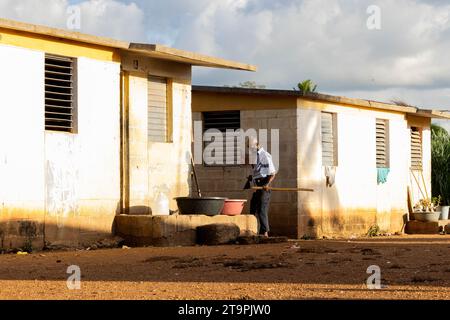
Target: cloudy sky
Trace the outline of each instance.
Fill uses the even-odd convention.
[[[301,80],[310,79],[318,83],[320,92],[385,101],[402,100],[417,106],[450,109],[450,0],[218,0],[0,0],[0,17],[64,28],[67,24],[67,7],[75,4],[81,7],[81,31],[130,41],[157,43],[258,65],[259,69],[257,73],[196,68],[194,74],[194,84],[233,85],[249,80],[274,88],[290,89]],[[381,9],[381,30],[371,30],[367,29],[367,21],[370,17],[366,10],[373,4]]]

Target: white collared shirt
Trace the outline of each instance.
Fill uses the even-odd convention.
[[[273,163],[272,156],[266,151],[262,148],[260,148],[257,152],[257,162],[253,170],[253,179],[266,178],[264,177],[275,175],[276,171],[275,167]]]

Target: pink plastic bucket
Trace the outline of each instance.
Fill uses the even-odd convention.
[[[222,212],[222,215],[226,215],[231,216],[241,215],[244,207],[247,200],[235,199],[226,199],[225,202]]]

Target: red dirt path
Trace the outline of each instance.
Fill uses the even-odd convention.
[[[154,248],[141,248],[67,252],[44,252],[21,256],[17,255],[0,255],[0,299],[344,299],[450,299],[450,236],[401,236],[389,238],[346,240],[297,241],[282,244],[241,246]],[[378,265],[381,269],[383,290],[368,290],[366,285],[367,269],[370,265]],[[80,265],[82,276],[81,290],[67,290],[67,267],[71,265]]]

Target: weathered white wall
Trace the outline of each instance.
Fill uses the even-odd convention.
[[[393,232],[401,230],[403,217],[407,212],[406,188],[408,184],[409,160],[409,133],[404,115],[345,107],[327,104],[316,104],[300,101],[298,117],[298,175],[299,186],[316,189],[314,193],[300,193],[299,208],[299,235],[348,235],[365,233],[370,226],[377,224],[383,230]],[[326,178],[321,155],[321,111],[333,112],[337,114],[337,128],[338,162],[335,185],[331,188],[326,186]],[[376,118],[389,119],[390,173],[386,184],[377,185],[376,150],[376,133],[375,126]]]
[[[428,186],[430,181],[430,160],[429,121],[423,118],[407,120],[404,114],[349,107],[299,99],[297,108],[274,108],[254,110],[250,107],[241,111],[241,124],[243,128],[269,129],[280,128],[280,169],[275,185],[290,187],[312,188],[315,192],[283,193],[274,192],[270,212],[270,223],[275,234],[282,234],[295,237],[310,236],[344,236],[365,234],[371,226],[377,225],[384,231],[393,233],[402,230],[403,222],[407,211],[407,188],[410,177],[410,126],[414,124],[423,128],[424,175]],[[222,167],[210,167],[198,166],[200,185],[204,195],[251,199],[251,192],[242,191],[246,176],[252,171],[248,166]],[[326,186],[325,170],[322,164],[321,135],[321,111],[337,113],[337,130],[338,162],[335,185],[331,188]],[[376,151],[376,131],[375,127],[377,118],[389,120],[390,171],[387,183],[377,184]],[[215,110],[208,102],[200,99],[203,107]],[[193,120],[201,120],[201,112],[193,112]],[[239,95],[235,100],[240,101]],[[244,210],[248,212],[248,205]]]
[[[188,196],[190,191],[190,152],[192,136],[191,120],[192,116],[191,105],[191,67],[188,65],[127,55],[123,61],[123,69],[130,72],[129,85],[129,180],[130,195],[129,200],[131,214],[162,214],[155,210],[158,194],[162,193],[170,201],[170,209],[176,210],[177,206],[174,198],[180,196]],[[148,141],[148,75],[164,77],[172,81],[172,107],[173,141],[165,143],[157,143]]]
[[[44,215],[44,192],[45,188],[44,169],[44,64],[44,53],[0,45],[0,175],[0,239],[5,247],[20,242],[22,246],[23,240],[18,237],[19,233],[25,235],[25,231],[19,229],[27,222],[33,223],[35,230],[32,234],[41,232]],[[42,243],[42,237],[34,240]],[[8,237],[9,232],[14,236]]]
[[[104,237],[110,234],[113,221],[120,201],[120,64],[111,62],[106,62],[80,57],[77,61],[77,68],[78,132],[73,134],[47,131],[45,136],[47,191],[47,210],[46,229],[48,241],[64,241],[78,238],[78,231],[83,234],[81,241],[86,241],[90,238]]]
[[[44,73],[45,53],[26,49],[4,46],[0,46],[0,174],[0,238],[2,247],[21,247],[28,236],[32,237],[33,245],[41,247],[44,243],[44,219],[45,221],[45,240],[49,242],[59,241],[74,244],[93,238],[102,237],[110,233],[120,196],[120,135],[120,64],[84,58],[78,58],[78,133],[72,134],[45,131],[44,83]]]
[[[149,171],[149,202],[151,208],[155,208],[156,201],[160,192],[170,200],[170,208],[176,211],[177,205],[173,198],[181,196],[189,196],[190,170],[191,165],[190,156],[190,152],[192,136],[191,121],[192,114],[191,109],[191,88],[190,84],[180,83],[175,82],[173,85],[173,142],[169,143],[155,143],[149,142],[148,147]],[[153,214],[160,214],[153,209]]]
[[[407,117],[408,134],[411,127],[417,127],[422,129],[422,135],[423,171],[422,169],[423,181],[421,176],[418,171],[409,172],[409,183],[411,190],[413,201],[415,203],[424,198],[424,195],[428,194],[429,197],[431,197],[431,127],[430,129],[431,123],[429,118],[423,118],[412,116]],[[409,142],[406,147],[409,155],[410,153],[410,145]],[[408,166],[412,165],[411,164],[411,158],[408,158]],[[424,184],[423,179],[425,182]]]

